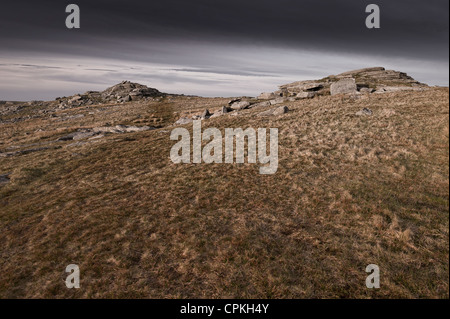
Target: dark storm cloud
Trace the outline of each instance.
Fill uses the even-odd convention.
[[[276,86],[292,81],[318,78],[361,67],[382,66],[407,72],[420,81],[432,84],[448,85],[449,0],[261,0],[166,0],[162,1],[110,0],[30,1],[16,0],[2,3],[0,9],[0,99],[45,99],[84,90],[101,89],[126,79],[136,81],[168,92],[216,96],[255,95],[264,90],[275,90]],[[70,30],[65,27],[65,7],[72,2],[78,4],[81,10],[81,29]],[[370,30],[365,27],[365,7],[372,2],[381,7],[381,29]]]
[[[64,26],[65,14],[64,7],[71,2],[57,1],[25,1],[19,0],[2,4],[0,15],[0,36],[6,47],[53,51],[60,52],[66,50],[76,53],[105,54],[104,50],[108,50],[108,55],[119,56],[127,48],[120,48],[121,41],[152,41],[174,39],[181,41],[197,40],[212,42],[222,42],[229,41],[237,43],[267,44],[314,49],[412,56],[416,57],[426,55],[431,58],[448,59],[448,0],[379,0],[375,1],[353,0],[328,1],[304,0],[218,0],[110,1],[75,0],[82,10],[82,26],[80,30],[67,30]],[[366,17],[365,8],[369,3],[376,3],[380,6],[382,15],[382,28],[378,30],[367,30],[364,23]],[[91,49],[82,45],[92,43]],[[109,51],[116,46],[116,50]]]

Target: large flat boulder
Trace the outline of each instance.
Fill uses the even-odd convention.
[[[275,94],[273,93],[261,93],[258,97],[258,99],[263,100],[268,100],[276,98]]]
[[[356,94],[357,90],[357,87],[355,79],[351,78],[344,78],[332,84],[330,88],[331,95],[344,94]]]

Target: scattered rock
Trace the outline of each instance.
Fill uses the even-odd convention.
[[[276,116],[288,113],[289,111],[288,107],[286,106],[282,106],[274,109],[271,109],[269,110],[258,114],[258,116]]]
[[[146,131],[154,129],[154,128],[147,126],[140,127],[132,126],[121,125],[117,125],[113,127],[96,127],[91,130],[95,133],[126,133],[135,132]]]
[[[280,86],[280,91],[276,91],[281,92],[283,96],[295,96],[300,93],[305,92],[314,92],[319,91],[324,88],[324,84],[323,83],[319,83],[315,81],[300,81],[296,82]]]
[[[373,111],[367,108],[364,108],[364,109],[356,113],[355,115],[360,116],[371,116],[373,115]]]
[[[258,97],[258,99],[263,100],[275,99],[276,97],[277,96],[273,93],[261,93]]]
[[[173,124],[178,125],[183,125],[188,124],[193,122],[193,120],[189,118],[183,117],[181,118]]]
[[[237,101],[230,105],[231,109],[236,110],[242,110],[248,108],[250,105],[251,104],[247,101]]]
[[[281,104],[285,102],[286,102],[285,98],[281,97],[279,98],[277,98],[273,100],[270,100],[270,104],[273,105]]]
[[[95,133],[93,132],[89,132],[83,133],[79,132],[81,133],[75,134],[75,136],[73,138],[74,141],[81,140],[95,135]]]
[[[335,83],[332,84],[330,88],[331,92],[331,95],[344,94],[355,94],[357,91],[357,87],[355,79],[351,78],[344,78]]]
[[[74,96],[70,99],[68,101],[69,103],[73,103],[82,99],[83,98],[79,95],[76,95]]]
[[[207,119],[211,117],[211,115],[209,111],[210,110],[205,110],[200,117],[202,119]]]
[[[225,106],[224,106],[219,110],[215,112],[215,113],[210,116],[210,118],[213,118],[221,116],[225,114],[229,113],[230,110]]]
[[[410,91],[423,91],[429,89],[425,87],[415,86],[385,86],[383,87],[379,87],[375,93],[379,94],[380,93],[389,93],[393,92]]]
[[[93,140],[102,138],[106,135],[102,134],[97,134],[99,135],[95,135],[89,138],[89,140]]]
[[[56,140],[58,141],[66,141],[73,140],[74,136],[78,133],[74,132],[76,133],[71,133],[67,135],[61,137]]]
[[[272,105],[270,101],[264,101],[266,102],[262,102],[255,104],[251,105],[251,108],[264,107],[266,107]]]
[[[301,99],[310,99],[315,97],[315,93],[313,92],[301,92],[296,95],[296,98]]]
[[[365,87],[364,87],[360,89],[359,92],[365,94],[369,94],[374,92],[374,89],[369,88]]]
[[[289,112],[289,108],[286,106],[281,106],[274,110],[273,115],[275,116],[285,114]]]
[[[130,102],[132,99],[130,95],[128,95],[125,97],[120,99],[119,102],[123,103],[128,102]]]

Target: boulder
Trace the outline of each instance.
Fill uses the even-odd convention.
[[[205,110],[200,117],[202,119],[207,119],[211,117],[211,112],[210,114],[209,110]]]
[[[276,98],[276,95],[273,93],[261,93],[258,97],[258,99],[263,100],[267,100]]]
[[[251,104],[247,101],[238,101],[234,103],[229,106],[234,110],[242,110],[248,108],[250,105]]]
[[[412,91],[424,91],[428,89],[427,87],[413,86],[386,86],[382,87],[379,87],[375,93],[389,93],[393,92]]]
[[[296,95],[297,100],[298,99],[308,99],[313,98],[315,97],[315,93],[313,92],[301,92]]]
[[[78,140],[88,138],[93,136],[96,134],[93,132],[79,132],[77,133],[73,136],[73,140]]]
[[[312,91],[310,92],[318,91],[324,88],[324,84],[323,83],[319,83],[315,81],[297,81],[299,82],[295,82],[288,84],[280,86],[280,90],[283,91],[287,92],[296,93],[296,94],[304,91]]]
[[[273,105],[281,104],[285,102],[286,101],[285,98],[281,97],[279,98],[277,98],[273,100],[270,100],[270,104]]]
[[[228,103],[229,107],[230,106],[235,103],[238,102],[239,102],[243,99],[239,98],[237,98],[230,100]]]
[[[120,99],[119,98],[119,102],[128,102],[132,100],[131,96],[129,95],[127,95],[127,96]]]
[[[77,96],[74,96],[70,99],[67,101],[70,103],[74,103],[82,99],[83,98],[79,95],[75,95]]]
[[[215,113],[210,116],[210,118],[213,118],[221,116],[225,114],[229,113],[229,109],[225,106],[224,106],[219,110],[215,112]]]
[[[273,109],[268,110],[258,114],[258,116],[262,117],[265,116],[276,116],[285,114],[289,112],[289,110],[287,106],[280,106],[280,107]]]
[[[262,102],[255,104],[251,105],[251,108],[264,107],[270,106],[271,104],[271,102],[269,101],[264,101],[266,102]]]
[[[74,139],[74,137],[80,132],[75,132],[71,133],[67,135],[61,137],[56,140],[58,141],[69,141]]]
[[[183,125],[188,124],[193,122],[193,120],[185,117],[180,118],[177,122],[176,120],[175,125]]]
[[[370,88],[364,87],[360,89],[359,92],[365,94],[369,94],[373,92],[374,90]]]
[[[331,91],[331,95],[344,94],[355,94],[357,91],[357,87],[356,82],[354,78],[344,78],[332,84],[330,89]]]
[[[140,127],[134,126],[121,125],[117,125],[113,127],[96,127],[92,129],[92,132],[97,133],[125,133],[134,132],[145,131],[154,129],[154,128],[147,126]]]
[[[96,127],[91,130],[96,133],[122,133],[124,132],[120,129],[115,128],[117,127]]]
[[[357,116],[369,116],[373,115],[373,111],[367,108],[364,108],[364,109],[356,113]]]
[[[286,106],[282,106],[277,108],[276,108],[273,113],[274,116],[276,116],[288,113],[289,112],[289,108]]]

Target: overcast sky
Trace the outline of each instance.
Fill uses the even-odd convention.
[[[33,1],[15,0],[0,6],[0,100],[12,100],[53,99],[58,96],[69,95],[90,90],[100,90],[124,80],[142,83],[168,93],[180,93],[207,96],[227,96],[256,95],[264,91],[275,91],[279,85],[298,80],[315,79],[363,67],[380,66],[406,72],[418,80],[427,84],[449,86],[449,0],[443,0],[275,0],[167,0],[161,1],[111,0]],[[367,29],[365,7],[371,3],[379,4],[381,11],[381,29]],[[81,29],[66,29],[66,6],[71,3],[79,4],[81,12]]]

